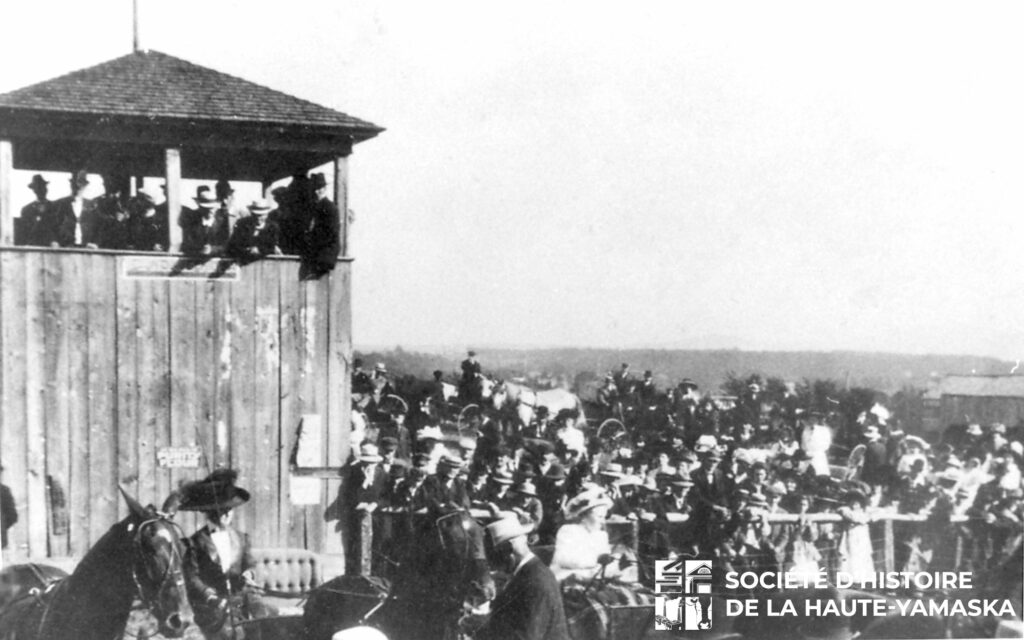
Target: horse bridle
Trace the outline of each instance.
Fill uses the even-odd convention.
[[[139,564],[144,558],[142,543],[142,535],[147,526],[161,522],[167,524],[180,536],[176,539],[172,539],[171,545],[177,564],[172,577],[175,584],[184,594],[185,588],[183,569],[183,557],[178,547],[180,539],[185,538],[184,533],[180,526],[172,520],[166,514],[158,513],[157,517],[145,520],[137,526],[132,540],[133,548],[133,561],[131,565],[131,575],[137,591],[137,596],[147,610],[152,612],[156,600],[148,595],[139,578]],[[168,575],[172,570],[173,560],[168,562],[154,592],[159,594],[167,583]]]

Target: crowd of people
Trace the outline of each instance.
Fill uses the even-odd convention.
[[[178,222],[181,229],[181,253],[195,256],[227,256],[244,262],[270,255],[299,255],[325,272],[331,270],[340,252],[340,220],[338,207],[328,198],[328,184],[323,173],[294,175],[289,185],[276,188],[272,193],[273,200],[256,199],[243,208],[235,205],[233,188],[227,180],[218,180],[212,189],[208,184],[197,187],[193,207],[183,206]],[[87,171],[79,170],[70,177],[71,195],[54,201],[48,199],[49,182],[37,173],[27,187],[35,194],[35,200],[24,207],[15,222],[15,244],[24,246],[61,247],[159,252],[170,251],[170,222],[165,194],[160,203],[154,195],[140,189],[133,196],[128,175],[103,174],[103,195],[93,199],[85,198],[90,182]]]
[[[644,406],[658,393],[669,401],[671,419],[655,425],[638,418],[612,437],[600,437],[571,410],[552,416],[541,407],[525,427],[494,413],[483,415],[470,438],[463,434],[456,447],[430,416],[430,401],[412,402],[412,417],[396,410],[379,429],[379,436],[363,442],[353,466],[354,508],[439,516],[458,509],[473,510],[486,521],[512,516],[524,527],[531,548],[549,551],[549,564],[559,580],[612,573],[610,532],[632,528],[607,526],[615,521],[635,524],[636,540],[627,541],[644,558],[713,557],[728,569],[816,574],[820,570],[869,576],[882,567],[881,530],[873,523],[893,519],[895,568],[902,571],[932,570],[993,571],[1020,548],[1024,527],[1021,441],[1009,439],[1005,424],[969,424],[960,437],[932,445],[890,423],[887,412],[866,409],[853,428],[858,433],[852,453],[833,444],[831,417],[809,410],[797,394],[785,393],[782,401],[765,402],[757,382],[727,407],[700,393],[698,385],[687,378],[667,392],[653,389],[651,371],[634,383],[627,368],[609,375],[595,409],[609,411],[619,401]],[[387,385],[383,364],[374,373]],[[395,540],[375,541],[379,551]]]

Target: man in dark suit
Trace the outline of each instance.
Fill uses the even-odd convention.
[[[491,602],[491,616],[474,636],[479,640],[569,640],[569,634],[559,586],[551,570],[530,551],[527,540],[529,529],[513,518],[506,518],[488,525],[487,530],[492,539],[496,555],[508,557],[512,577],[502,592]]]
[[[458,476],[462,466],[462,460],[453,456],[446,455],[438,462],[437,472],[426,479],[414,499],[413,504],[414,511],[428,513],[431,521],[448,514],[461,510],[469,510],[470,506],[469,494],[464,480]]]
[[[84,247],[94,249],[99,247],[102,223],[94,202],[85,198],[84,194],[89,182],[86,170],[78,170],[70,180],[72,194],[53,203],[50,228],[47,240],[50,247]]]
[[[36,200],[22,208],[20,217],[15,222],[15,244],[34,246],[47,244],[47,226],[50,222],[50,210],[53,204],[47,199],[48,189],[48,182],[39,174],[35,174],[28,186],[36,196]]]
[[[249,210],[251,215],[241,218],[235,224],[228,243],[228,254],[237,260],[244,261],[251,261],[267,255],[281,255],[279,230],[276,223],[267,219],[271,209],[270,205],[266,200],[260,199],[250,203]]]
[[[462,361],[461,366],[460,393],[463,399],[468,402],[479,402],[479,389],[478,378],[482,373],[482,368],[480,363],[476,359],[476,352],[469,349],[466,359]]]
[[[316,173],[311,176],[312,187],[315,194],[315,200],[309,209],[310,213],[308,226],[305,230],[303,243],[304,247],[303,257],[309,272],[309,276],[315,278],[334,270],[341,249],[340,234],[340,214],[337,205],[327,198],[328,186],[324,174]]]
[[[227,243],[229,238],[229,229],[228,218],[218,210],[222,203],[211,193],[208,187],[198,187],[196,199],[199,208],[187,212],[183,211],[179,223],[182,228],[182,238],[181,251],[186,254],[197,255],[214,255],[219,254]]]
[[[348,539],[346,568],[349,574],[359,574],[362,562],[361,551],[364,545],[363,534],[369,530],[364,528],[364,523],[368,518],[371,522],[371,546],[379,537],[377,524],[373,518],[374,512],[383,504],[388,488],[388,476],[380,464],[384,460],[379,454],[377,445],[370,443],[363,443],[360,447],[360,453],[356,464],[350,467],[344,486],[346,491],[346,504],[353,516],[349,519],[350,525]]]
[[[704,454],[701,467],[692,474],[694,486],[690,494],[693,510],[691,517],[697,530],[694,532],[701,551],[708,552],[715,546],[722,532],[723,527],[731,516],[732,485],[719,466],[723,457],[716,447]]]

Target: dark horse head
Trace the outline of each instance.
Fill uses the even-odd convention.
[[[460,511],[435,519],[423,515],[407,530],[399,544],[397,563],[390,594],[379,609],[373,609],[365,624],[376,627],[390,637],[429,640],[453,637],[465,604],[477,604],[494,596],[494,588],[485,554],[483,528],[467,513]],[[305,609],[307,640],[328,640],[335,631],[364,623],[363,619],[376,601],[370,590],[353,576],[344,576],[323,585],[310,597]]]
[[[6,607],[0,615],[0,636],[42,640],[62,640],[66,638],[106,640],[123,635],[133,603],[138,599],[155,617],[161,634],[171,638],[181,637],[192,620],[192,611],[187,598],[182,571],[183,550],[181,529],[171,521],[170,516],[151,507],[143,507],[122,491],[130,511],[127,517],[113,526],[89,551],[72,574],[38,598],[27,598]]]

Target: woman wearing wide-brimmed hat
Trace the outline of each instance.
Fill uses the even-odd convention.
[[[254,564],[249,537],[232,526],[234,509],[250,500],[249,492],[235,485],[237,472],[230,469],[219,469],[201,481],[191,483],[182,488],[179,509],[204,513],[207,521],[205,526],[190,537],[184,566],[189,597],[196,615],[195,621],[207,638],[226,638],[232,636],[232,623],[244,619],[267,616],[271,612],[254,591]]]
[[[592,485],[568,501],[565,507],[565,522],[557,532],[551,568],[560,582],[573,577],[582,580],[590,580],[603,570],[605,577],[611,578],[620,576],[621,570],[617,563],[613,563],[612,550],[605,524],[612,502],[602,488]]]

